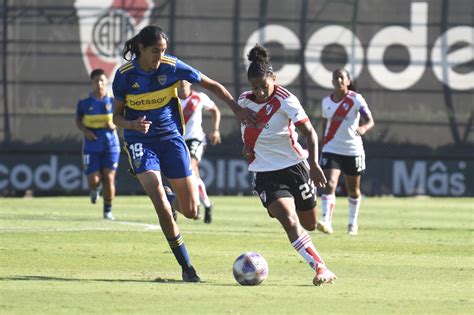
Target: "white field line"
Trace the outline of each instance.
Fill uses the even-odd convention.
[[[67,232],[90,231],[119,231],[136,230],[134,229],[128,229],[118,228],[117,224],[131,226],[142,227],[146,231],[152,231],[161,230],[161,226],[154,224],[150,224],[134,222],[122,221],[107,221],[108,224],[111,224],[107,227],[86,227],[56,228],[52,228],[18,227],[0,227],[0,233],[9,232]]]
[[[147,230],[161,230],[161,228],[159,225],[153,224],[149,224],[133,222],[123,221],[111,221],[111,223],[116,223],[125,225],[140,226],[144,227],[146,231]]]

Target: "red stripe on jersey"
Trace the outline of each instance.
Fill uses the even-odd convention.
[[[239,100],[246,98],[250,98],[248,97],[254,93],[250,92],[245,92],[243,93],[242,93],[238,99]]]
[[[192,91],[191,95],[188,97],[187,101],[186,106],[183,110],[183,114],[184,118],[186,124],[194,113],[199,104],[201,100],[199,96],[196,92]]]
[[[270,102],[265,105],[259,110],[257,114],[258,122],[257,126],[253,127],[254,126],[246,126],[244,132],[244,143],[248,146],[253,150],[255,146],[257,139],[263,130],[265,126],[271,118],[281,106],[281,103],[274,97]],[[252,163],[255,157],[253,157],[247,162]]]
[[[290,128],[291,124],[291,120],[289,120],[288,126],[289,134],[291,142],[291,144],[293,148],[298,154],[301,158],[303,155],[303,151],[302,153],[296,145],[295,146],[295,141],[294,141],[292,129]]]
[[[307,118],[305,118],[295,123],[295,126],[298,126],[303,124],[308,121],[309,121],[309,120],[308,116]]]
[[[342,101],[339,106],[336,110],[331,120],[327,135],[324,138],[323,144],[327,143],[334,138],[335,134],[346,116],[351,109],[353,107],[354,103],[352,99],[346,96]]]
[[[290,92],[284,88],[280,86],[276,86],[276,93],[280,96],[285,99],[286,98],[290,96]]]

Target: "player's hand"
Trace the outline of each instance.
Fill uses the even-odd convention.
[[[247,108],[241,108],[238,110],[239,111],[235,113],[239,120],[249,126],[254,126],[258,123],[258,119],[257,114],[253,111]]]
[[[246,144],[244,144],[242,149],[241,154],[247,161],[254,159],[255,155],[254,151],[251,147]]]
[[[112,130],[116,129],[116,125],[111,121],[107,121],[105,124],[105,128]]]
[[[152,122],[146,120],[146,116],[142,116],[142,117],[132,121],[132,129],[143,133],[147,133],[149,129]]]
[[[84,135],[87,140],[93,141],[97,140],[97,137],[94,132],[88,129],[87,128],[84,132]]]
[[[216,130],[213,131],[210,138],[211,138],[211,144],[213,145],[220,144],[221,142],[221,138],[220,131],[216,129]]]
[[[366,128],[360,126],[356,129],[355,134],[358,136],[363,136],[366,132],[367,131]]]
[[[326,180],[323,170],[321,168],[318,164],[314,164],[316,165],[311,166],[310,171],[310,176],[313,181],[314,185],[319,188],[323,188],[326,187],[327,182],[327,178]]]

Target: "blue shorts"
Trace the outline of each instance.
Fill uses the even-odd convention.
[[[120,156],[120,152],[83,152],[83,160],[84,172],[86,176],[94,172],[100,171],[101,169],[105,169],[116,170],[118,166]]]
[[[166,140],[148,143],[149,142],[130,142],[125,143],[125,148],[129,158],[129,163],[134,173],[139,174],[149,170],[161,171],[164,176],[171,179],[178,178],[184,178],[192,175],[192,170],[190,164],[190,156],[186,145],[182,137],[177,137]]]

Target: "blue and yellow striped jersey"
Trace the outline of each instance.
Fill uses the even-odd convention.
[[[130,120],[134,120],[145,115],[147,120],[153,121],[147,134],[128,129],[124,129],[124,137],[127,142],[166,140],[184,134],[184,120],[181,107],[177,93],[177,86],[180,80],[186,80],[193,83],[201,81],[201,73],[197,70],[173,56],[164,55],[159,66],[156,70],[149,72],[143,71],[139,66],[136,58],[120,67],[117,71],[113,83],[114,98],[125,102],[125,119]]]
[[[120,152],[120,145],[116,131],[106,128],[107,122],[112,121],[113,111],[113,96],[108,95],[101,99],[95,98],[91,93],[88,97],[79,101],[77,105],[76,113],[76,117],[82,120],[83,125],[93,131],[97,137],[97,140],[91,141],[84,138],[84,152]]]

